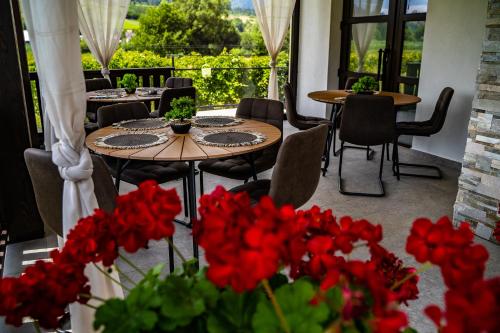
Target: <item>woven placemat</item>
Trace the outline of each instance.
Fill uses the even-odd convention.
[[[266,140],[266,136],[263,134],[258,132],[238,130],[228,130],[224,131],[213,131],[203,132],[196,134],[192,135],[193,139],[200,144],[209,146],[224,147],[239,147],[244,146],[255,145],[263,142]]]
[[[135,119],[127,120],[112,124],[114,128],[127,130],[131,131],[146,130],[152,130],[164,128],[168,126],[168,123],[161,118],[151,118],[147,119]]]
[[[114,98],[118,98],[127,96],[127,94],[123,88],[117,88],[115,89],[105,89],[93,91],[89,93],[91,99],[101,99]]]
[[[95,144],[97,146],[106,148],[123,149],[130,149],[145,148],[161,144],[166,142],[169,138],[166,134],[146,133],[116,133],[104,137],[100,137],[96,139]]]
[[[244,121],[243,119],[234,117],[226,116],[204,116],[200,117],[194,117],[192,120],[192,124],[197,127],[221,127],[234,126],[240,124]]]
[[[166,88],[152,87],[140,87],[142,88],[137,88],[137,94],[142,97],[154,96],[158,96],[162,94],[165,89]]]
[[[6,251],[7,244],[8,238],[7,230],[3,230],[0,226],[0,277],[4,276],[3,275],[4,266]]]

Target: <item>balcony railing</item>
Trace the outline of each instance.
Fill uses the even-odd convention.
[[[119,87],[119,80],[127,73],[135,74],[138,78],[140,87],[157,87],[164,86],[166,79],[172,76],[191,77],[194,81],[194,85],[197,89],[198,110],[207,110],[229,108],[234,108],[242,97],[267,97],[267,78],[269,74],[269,67],[249,67],[197,68],[155,67],[157,68],[138,68],[116,69],[110,70],[110,77],[113,87]],[[38,132],[43,138],[43,126],[41,114],[42,107],[40,103],[41,96],[38,76],[36,72],[29,72]],[[279,87],[283,86],[288,76],[288,67],[278,67]],[[84,70],[85,79],[102,77],[100,70]],[[150,107],[157,107],[156,104]]]

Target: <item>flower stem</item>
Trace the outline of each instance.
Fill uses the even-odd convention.
[[[138,272],[144,277],[146,277],[146,274],[138,267],[131,261],[123,255],[121,254],[119,254],[119,257],[126,263],[131,267],[135,269]]]
[[[114,266],[118,273],[121,275],[129,282],[134,286],[136,286],[137,285],[135,281],[133,280],[126,274],[121,270],[117,264],[114,264]]]
[[[85,304],[83,304],[83,305],[88,307],[94,310],[97,310],[98,308],[98,307],[91,305],[87,303]]]
[[[97,265],[98,264],[93,263],[96,268],[103,274],[112,281],[114,282],[124,289],[127,289],[125,290],[130,291],[130,288],[129,288],[125,286],[119,281],[114,278],[104,270]]]
[[[262,284],[267,294],[270,299],[275,311],[278,318],[283,329],[286,333],[290,333],[291,332],[282,310],[279,304],[276,299],[267,279],[262,280]]]
[[[41,329],[38,321],[36,319],[33,323],[35,330],[37,333],[41,333]]]
[[[89,294],[81,293],[80,292],[79,296],[82,297],[86,298],[90,300],[90,299],[94,299],[98,301],[103,302],[103,303],[107,301],[106,300],[97,296]]]
[[[182,261],[184,263],[186,263],[187,260],[186,259],[182,254],[178,248],[174,245],[172,239],[168,237],[165,238],[165,239],[168,244],[172,247],[174,251],[179,257]]]
[[[429,262],[425,262],[427,263],[422,264],[416,271],[410,274],[409,274],[399,281],[395,282],[391,288],[391,290],[394,290],[401,286],[403,284],[410,279],[432,268],[432,264]]]

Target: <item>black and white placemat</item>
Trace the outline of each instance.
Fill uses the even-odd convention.
[[[91,99],[102,99],[119,98],[127,96],[127,95],[126,91],[122,88],[117,88],[115,89],[105,89],[93,91],[89,93]]]
[[[2,229],[0,226],[0,277],[4,276],[3,275],[4,266],[4,262],[6,251],[7,242],[8,238],[7,231]]]
[[[266,136],[263,134],[258,132],[241,130],[221,130],[217,131],[210,131],[200,132],[192,135],[193,140],[200,144],[209,146],[224,147],[237,147],[255,145],[263,142],[266,140]]]
[[[135,119],[127,120],[112,124],[114,128],[126,130],[131,131],[135,131],[152,130],[164,128],[168,126],[167,122],[161,118],[149,118],[145,119]]]
[[[95,145],[100,147],[118,149],[130,149],[145,148],[153,146],[159,145],[168,141],[169,137],[165,134],[149,133],[144,133],[131,132],[127,133],[119,133],[111,134],[107,136],[96,138]]]
[[[244,121],[243,119],[229,116],[200,116],[192,118],[192,124],[197,127],[223,127],[234,126],[243,123]]]

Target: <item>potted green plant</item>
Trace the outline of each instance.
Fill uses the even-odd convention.
[[[190,97],[185,96],[179,98],[173,99],[171,103],[171,110],[165,114],[165,119],[170,122],[170,125],[174,133],[179,134],[186,134],[189,130],[191,126],[191,118],[196,114],[196,108],[194,99]]]
[[[127,93],[127,94],[131,94],[135,93],[137,86],[137,76],[134,74],[125,74],[120,81],[121,86],[124,88]]]
[[[378,84],[376,80],[373,77],[369,76],[365,76],[361,78],[352,86],[353,93],[354,92],[357,94],[373,94],[377,89],[378,91]]]

